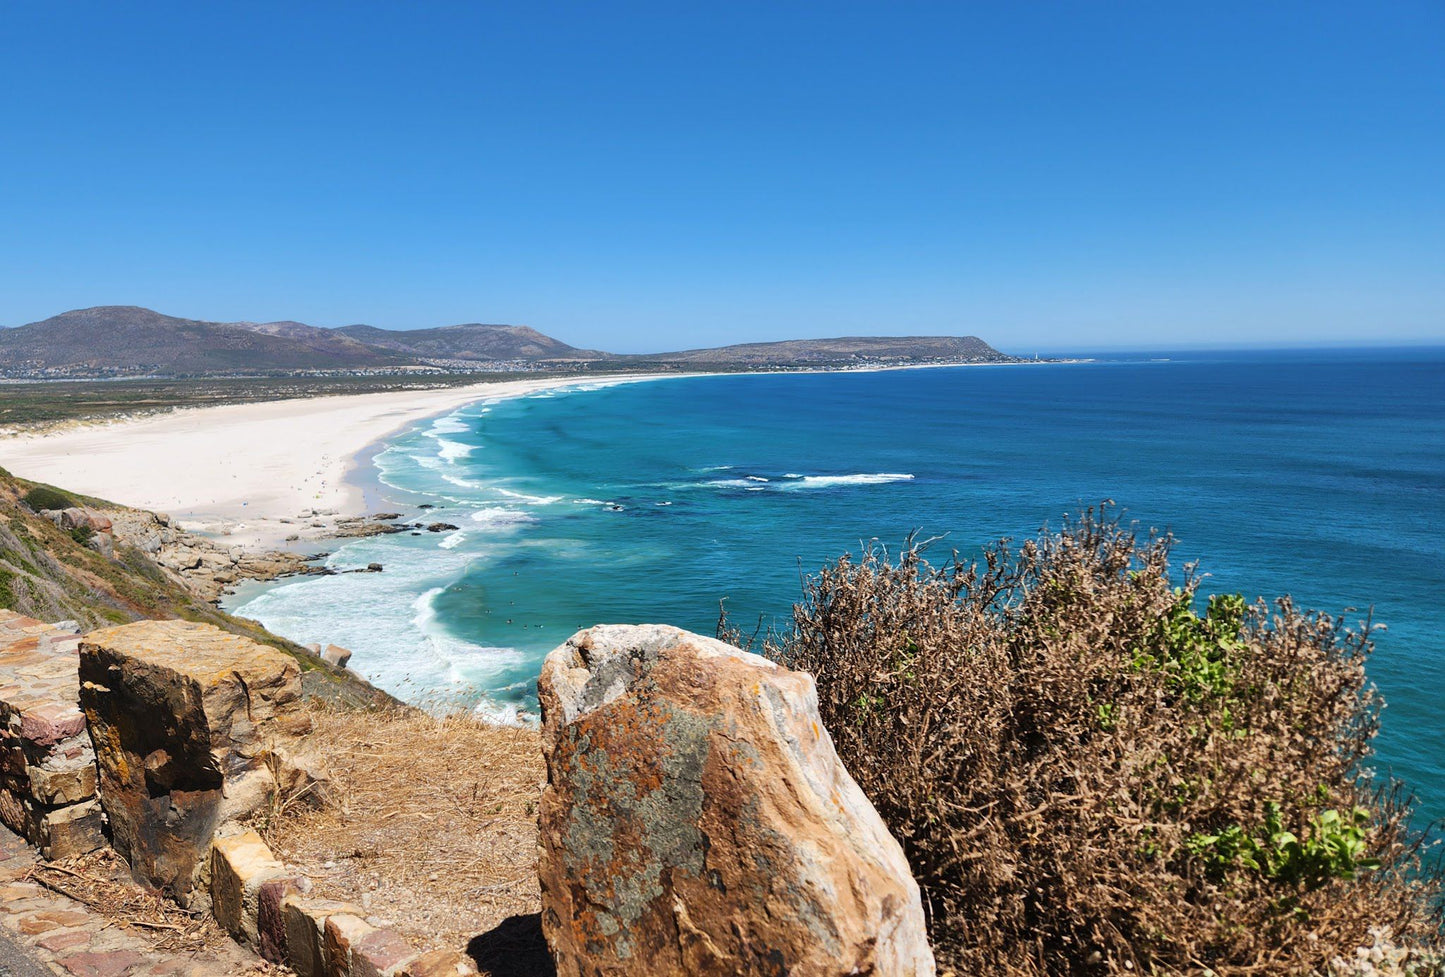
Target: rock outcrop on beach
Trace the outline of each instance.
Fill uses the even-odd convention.
[[[412,530],[412,525],[390,521],[399,518],[399,514],[389,513],[382,513],[368,517],[340,517],[324,533],[326,538],[353,538],[402,533]]]
[[[242,547],[225,545],[175,527],[167,515],[135,510],[111,512],[114,536],[146,554],[169,575],[204,600],[214,602],[240,579],[270,580],[281,576],[326,572],[312,564],[302,555],[286,551],[253,552]]]
[[[42,511],[41,514],[50,519],[60,528],[66,530],[80,530],[101,533],[110,532],[112,528],[112,521],[102,513],[82,507],[69,507],[63,509]]]
[[[589,975],[709,974],[874,975],[878,977],[919,977],[935,973],[919,893],[901,849],[840,762],[819,719],[813,678],[718,642],[670,626],[601,626],[580,632],[548,656],[539,683],[548,783],[540,804],[542,924],[562,977]]]

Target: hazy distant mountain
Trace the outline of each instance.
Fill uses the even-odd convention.
[[[101,376],[367,370],[428,366],[507,369],[517,362],[551,368],[589,364],[618,368],[731,369],[840,366],[921,362],[1006,362],[1012,359],[976,337],[855,337],[758,343],[642,355],[622,355],[577,348],[527,327],[473,323],[431,329],[385,330],[361,324],[328,330],[298,322],[215,322],[180,319],[134,306],[105,306],[73,311],[13,329],[0,329],[0,376]]]
[[[847,364],[862,361],[945,361],[1005,362],[1014,359],[975,337],[853,337],[766,342],[651,354],[616,354],[576,348],[527,327],[479,324],[467,324],[440,328],[398,331],[360,325],[343,327],[334,330],[375,346],[426,358],[546,361],[603,361],[621,366],[657,363],[751,367],[770,365],[806,366]]]
[[[104,306],[67,312],[39,322],[0,331],[0,369],[8,373],[54,371],[113,373],[197,373],[326,369],[354,369],[409,363],[407,357],[335,336],[329,343],[313,338],[299,339],[242,325],[181,319],[132,306]]]
[[[294,321],[281,321],[265,323],[241,322],[225,324],[263,334],[282,337],[296,342],[312,350],[319,355],[345,358],[350,357],[380,356],[398,362],[409,361],[409,357],[395,355],[394,351],[386,352],[376,344],[369,344],[346,334],[342,330],[317,327]]]
[[[342,326],[335,331],[374,346],[425,358],[498,361],[513,360],[596,360],[609,358],[611,354],[576,348],[525,326],[470,323],[437,328],[408,330],[386,330],[366,325]]]
[[[1016,358],[1000,352],[978,337],[898,337],[850,337],[754,343],[627,357],[632,360],[651,361],[679,364],[733,364],[741,366],[759,366],[777,364],[800,366],[840,365],[858,361],[888,361],[1010,362]]]

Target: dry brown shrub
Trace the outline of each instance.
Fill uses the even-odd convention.
[[[1013,550],[1002,540],[974,564],[927,565],[912,540],[895,563],[877,549],[830,566],[808,582],[791,633],[767,642],[770,653],[817,676],[821,710],[840,755],[904,848],[922,889],[939,961],[961,974],[1207,973],[1223,975],[1317,973],[1372,942],[1371,927],[1386,928],[1404,945],[1436,941],[1441,923],[1438,876],[1421,868],[1422,838],[1409,828],[1410,805],[1399,790],[1362,776],[1380,705],[1364,674],[1369,628],[1353,632],[1339,619],[1298,609],[1287,599],[1246,608],[1241,598],[1223,599],[1207,619],[1190,611],[1198,581],[1191,566],[1171,581],[1168,536],[1138,537],[1110,515],[1093,512]]]
[[[361,904],[368,914],[392,924],[418,947],[464,949],[472,938],[489,931],[508,917],[539,912],[540,894],[536,874],[537,840],[536,805],[545,776],[537,730],[491,724],[463,712],[438,717],[417,710],[363,711],[312,702],[313,729],[307,743],[325,758],[332,781],[320,805],[296,803],[262,820],[258,827],[278,857],[308,874],[318,895]]]

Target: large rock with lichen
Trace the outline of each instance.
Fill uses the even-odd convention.
[[[299,742],[311,725],[301,705],[300,669],[292,659],[270,648],[211,626],[181,621],[144,621],[88,633],[80,644],[80,696],[98,763],[101,801],[111,826],[114,847],[127,858],[137,879],[168,891],[185,907],[205,903],[211,841],[224,827],[275,803],[311,790],[316,775]]]
[[[720,642],[667,626],[599,626],[579,633],[548,656],[539,682],[548,782],[540,807],[543,926],[561,977],[644,977],[656,974],[918,977],[935,973],[919,893],[900,847],[841,763],[819,718],[813,679]]]

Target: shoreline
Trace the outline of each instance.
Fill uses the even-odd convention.
[[[371,459],[395,436],[429,420],[474,403],[520,397],[537,391],[713,376],[766,376],[999,366],[1050,365],[1047,360],[1009,363],[928,363],[836,369],[686,373],[671,372],[495,380],[434,390],[377,392],[174,409],[164,413],[17,433],[0,439],[0,465],[23,478],[138,509],[168,513],[183,529],[247,549],[305,551],[340,537],[338,520],[360,518],[381,502],[371,481],[363,476]]]
[[[479,401],[510,399],[542,390],[648,381],[692,374],[644,374],[589,377],[563,377],[492,381],[440,390],[384,392],[177,409],[164,414],[13,436],[0,441],[0,465],[18,476],[133,508],[167,513],[188,531],[216,537],[246,549],[293,549],[297,534],[307,542],[334,537],[337,519],[361,516],[370,500],[354,475],[392,437],[420,423]]]

